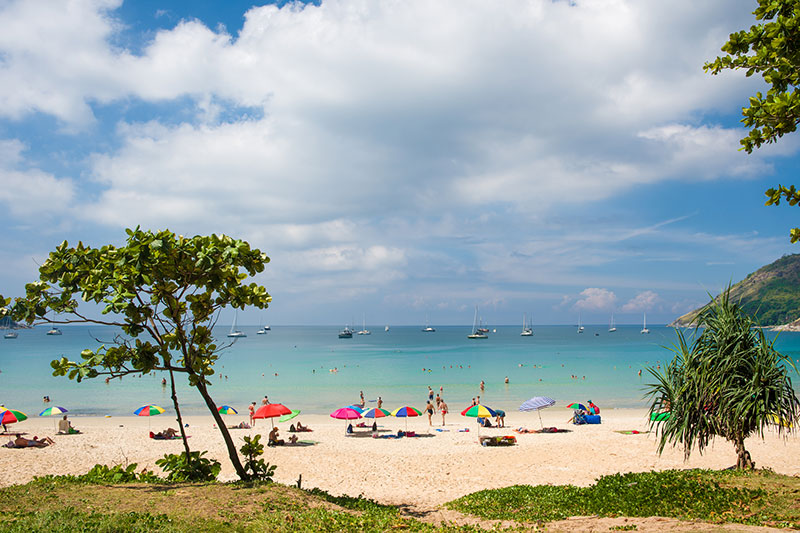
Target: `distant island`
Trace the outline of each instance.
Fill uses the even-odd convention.
[[[753,316],[760,325],[777,330],[789,330],[800,331],[800,254],[785,255],[772,263],[750,274],[743,280],[731,287],[731,300],[739,303],[745,312]],[[705,305],[678,318],[669,325],[675,327],[684,327],[693,325],[698,315],[709,306]]]

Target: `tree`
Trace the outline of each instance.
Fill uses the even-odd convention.
[[[715,436],[721,436],[734,444],[737,454],[737,469],[753,468],[754,464],[745,446],[745,440],[755,433],[763,438],[764,430],[768,425],[775,425],[780,433],[797,424],[800,419],[800,400],[796,397],[789,374],[796,369],[792,360],[774,350],[774,341],[767,340],[762,329],[757,328],[752,318],[744,313],[738,305],[730,301],[730,287],[714,300],[699,317],[696,331],[698,335],[690,345],[682,332],[678,330],[678,344],[671,349],[676,357],[661,371],[648,369],[657,382],[647,385],[652,402],[650,409],[652,424],[659,438],[659,454],[668,444],[683,445],[687,460],[695,446],[701,453]],[[654,414],[670,412],[666,420]]]
[[[758,7],[753,13],[760,24],[753,25],[750,29],[732,33],[722,49],[726,54],[704,65],[704,70],[715,75],[724,70],[745,70],[747,77],[758,73],[770,87],[765,95],[760,92],[749,98],[749,106],[742,109],[742,123],[750,129],[748,135],[740,140],[743,149],[749,153],[765,144],[774,143],[784,135],[795,131],[800,121],[800,23],[800,0],[758,0]],[[800,195],[794,186],[788,187],[779,185],[766,191],[767,198],[766,205],[779,205],[783,196],[792,206],[800,202]],[[800,228],[794,228],[789,232],[792,244],[800,239]]]
[[[153,371],[167,371],[171,378],[173,403],[180,421],[180,412],[174,382],[175,374],[186,374],[190,385],[198,391],[216,422],[225,442],[231,462],[241,480],[250,478],[241,463],[232,439],[208,390],[219,352],[230,345],[218,346],[214,340],[212,330],[221,309],[230,306],[241,309],[248,305],[266,309],[271,299],[265,288],[253,283],[246,285],[243,280],[264,270],[268,257],[244,241],[217,235],[184,238],[167,230],[155,232],[127,229],[127,243],[119,248],[111,245],[95,248],[81,244],[71,248],[65,240],[39,268],[40,280],[26,285],[26,296],[15,300],[9,310],[12,317],[30,324],[46,320],[47,312],[54,311],[58,318],[49,321],[62,324],[78,323],[117,326],[123,331],[109,346],[81,352],[82,361],[72,361],[65,357],[52,361],[53,374],[78,380],[107,376],[113,379],[129,374],[146,374]],[[84,301],[104,305],[101,319],[92,318],[79,307],[76,295]],[[188,462],[190,455],[182,424],[180,425]]]

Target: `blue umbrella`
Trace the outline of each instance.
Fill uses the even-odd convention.
[[[540,410],[551,406],[555,404],[555,400],[551,398],[542,396],[538,396],[530,399],[523,403],[519,408],[520,411],[535,411],[539,414],[540,422],[543,428],[543,423],[541,417]]]

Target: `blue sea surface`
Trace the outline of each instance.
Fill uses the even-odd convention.
[[[606,326],[588,326],[581,335],[571,326],[535,326],[533,337],[520,337],[520,326],[501,326],[485,340],[468,340],[469,326],[437,327],[436,333],[423,333],[420,327],[370,327],[372,334],[339,340],[336,327],[274,327],[267,335],[256,335],[257,326],[240,328],[249,336],[237,340],[220,354],[210,391],[217,405],[232,405],[246,415],[247,404],[268,395],[270,400],[307,413],[326,414],[339,407],[358,401],[361,390],[371,406],[379,395],[388,409],[408,405],[423,409],[429,385],[437,394],[441,388],[451,411],[461,411],[476,396],[491,407],[513,410],[532,396],[551,396],[561,405],[592,400],[601,407],[646,407],[643,386],[653,380],[645,368],[665,364],[673,355],[667,348],[677,341],[674,329],[652,325],[650,335],[640,335],[641,326],[618,326],[618,332],[609,333]],[[163,371],[140,377],[132,375],[106,383],[103,377],[78,382],[52,375],[50,362],[63,356],[80,361],[80,351],[111,342],[118,331],[108,327],[64,326],[62,336],[46,336],[47,326],[20,331],[17,339],[0,339],[0,403],[35,416],[46,406],[42,399],[45,395],[74,415],[131,415],[136,408],[152,402],[172,411],[169,387],[162,386]],[[207,408],[198,393],[189,386],[185,375],[176,374],[180,404],[183,414],[206,414]],[[800,359],[800,333],[781,333],[775,346],[794,360]],[[217,329],[220,345],[227,343],[227,327]],[[479,390],[482,379],[486,390]]]

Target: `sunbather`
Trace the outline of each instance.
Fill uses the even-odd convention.
[[[153,438],[158,439],[173,439],[178,435],[178,430],[172,428],[168,428],[160,432],[154,434]]]
[[[48,437],[44,437],[43,439],[38,439],[38,437],[34,436],[33,439],[27,439],[21,436],[21,434],[16,434],[16,439],[15,437],[14,443],[16,447],[45,447],[51,444],[56,444],[52,439]]]
[[[268,439],[269,445],[275,446],[280,445],[284,445],[285,443],[284,439],[279,439],[279,430],[275,426],[269,434]]]
[[[76,434],[81,432],[72,427],[71,422],[67,419],[67,415],[64,415],[62,419],[58,424],[58,434]]]

